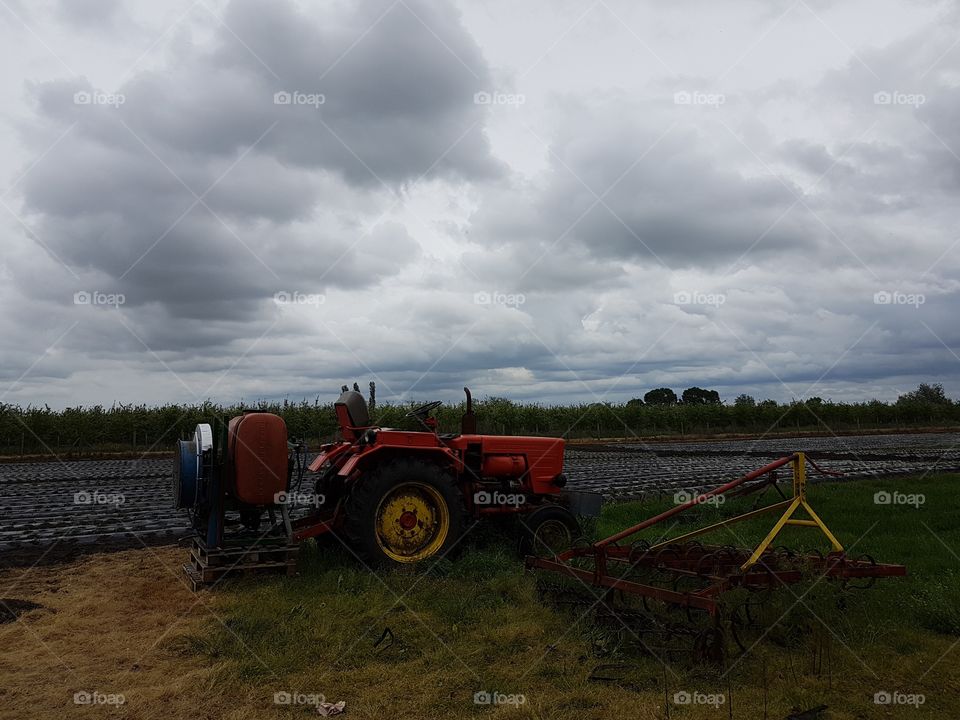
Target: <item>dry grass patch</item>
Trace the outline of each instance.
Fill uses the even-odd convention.
[[[211,684],[218,670],[208,659],[181,654],[176,648],[178,639],[203,627],[212,618],[206,608],[216,605],[216,596],[196,596],[185,587],[177,572],[186,552],[179,548],[152,548],[85,557],[69,564],[7,570],[0,574],[0,599],[32,602],[40,607],[21,613],[16,621],[0,625],[0,717],[18,718],[109,717],[135,718],[180,717],[220,717],[228,699]],[[74,702],[75,693],[98,693],[98,699],[120,694],[126,699],[123,705],[101,704],[79,705]]]

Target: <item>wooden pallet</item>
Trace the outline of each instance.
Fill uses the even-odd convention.
[[[299,546],[289,544],[286,539],[262,539],[255,545],[232,544],[224,547],[209,548],[200,538],[194,538],[190,551],[190,562],[182,566],[194,591],[214,585],[227,578],[266,574],[283,574],[289,577],[295,575]]]

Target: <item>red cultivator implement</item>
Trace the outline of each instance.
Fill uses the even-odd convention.
[[[691,650],[702,659],[720,660],[725,650],[724,633],[728,630],[739,645],[744,627],[755,624],[760,597],[812,577],[815,582],[825,578],[839,581],[843,587],[859,588],[871,585],[876,578],[906,575],[905,566],[878,563],[866,554],[851,558],[808,502],[806,492],[806,464],[823,474],[836,475],[819,468],[801,452],[782,458],[602,540],[548,557],[527,556],[526,567],[557,572],[568,581],[558,588],[563,599],[587,589],[600,618],[605,620],[622,636],[624,630],[649,651],[676,649],[675,644],[663,641],[687,635],[694,641]],[[778,469],[792,467],[792,497],[653,544],[643,539],[630,543],[630,537],[660,524],[689,509],[723,495],[730,497],[747,494],[776,485]],[[701,544],[696,538],[761,515],[780,513],[775,524],[756,548]],[[786,525],[819,530],[833,548],[828,554],[802,553],[772,545]],[[747,599],[739,604],[724,603],[739,589]],[[678,609],[698,626],[673,621]],[[660,637],[653,648],[647,640],[652,633]],[[666,610],[667,621],[657,619]]]

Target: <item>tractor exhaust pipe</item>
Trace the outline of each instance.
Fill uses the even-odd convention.
[[[476,434],[477,430],[475,415],[473,411],[472,400],[472,396],[470,390],[466,387],[463,388],[466,395],[466,404],[465,411],[461,421],[461,434]]]

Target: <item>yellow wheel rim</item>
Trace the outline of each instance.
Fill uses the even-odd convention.
[[[411,563],[421,561],[432,556],[443,546],[450,529],[450,514],[445,500],[438,490],[432,486],[421,482],[406,482],[393,487],[381,500],[377,508],[375,523],[377,541],[382,551],[392,560],[402,563]]]

